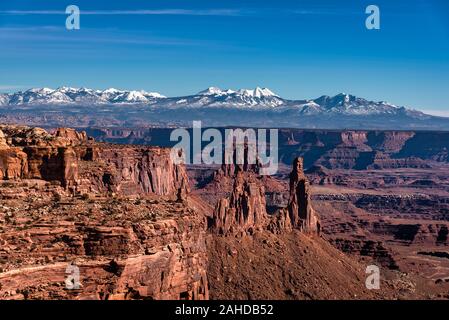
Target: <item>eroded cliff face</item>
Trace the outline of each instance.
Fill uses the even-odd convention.
[[[298,155],[305,157],[306,167],[321,166],[330,169],[351,169],[358,170],[404,168],[429,168],[429,160],[443,162],[447,162],[447,144],[444,140],[448,133],[427,133],[407,131],[364,131],[360,130],[328,131],[318,131],[310,132],[299,130],[286,131],[282,130],[280,134],[281,145],[283,140],[292,141],[300,141],[295,144],[290,144],[282,149],[281,154],[285,160]],[[430,149],[419,145],[426,137],[433,140],[433,145]]]
[[[61,198],[61,201],[33,201],[33,215],[13,201],[2,201],[3,207],[0,211],[0,218],[2,229],[0,236],[0,299],[7,299],[174,299],[208,299],[207,269],[207,258],[204,239],[205,229],[205,222],[202,216],[182,204],[178,204],[162,199],[142,199],[138,201],[122,199],[105,199],[92,202],[76,199]],[[79,280],[81,287],[77,290],[66,289],[65,281],[74,269],[67,269],[74,264],[79,270]]]
[[[139,194],[154,194],[158,195],[181,194],[185,194],[188,190],[187,175],[184,167],[178,165],[174,165],[170,159],[170,150],[153,147],[124,146],[103,144],[99,144],[88,148],[79,150],[80,157],[80,180],[76,189],[80,193],[102,193],[107,192],[118,193],[126,195]]]
[[[1,126],[0,139],[0,299],[208,299],[207,254],[205,245],[206,221],[202,206],[194,198],[188,197],[188,183],[184,167],[171,164],[169,149],[112,145],[98,143],[71,129],[59,129],[52,133],[37,128]],[[77,267],[81,287],[72,289],[66,287],[66,281]]]
[[[233,190],[229,198],[223,198],[219,200],[214,212],[212,229],[221,234],[235,233],[239,232],[246,233],[253,233],[255,230],[263,228],[268,219],[266,210],[265,191],[263,186],[252,174],[246,175],[241,171],[236,174],[234,182]]]
[[[169,150],[155,147],[139,147],[114,145],[97,143],[87,137],[85,132],[80,133],[72,129],[60,128],[51,134],[41,129],[16,126],[0,126],[3,137],[0,136],[0,179],[41,179],[47,181],[58,181],[72,192],[77,194],[88,193],[101,194],[107,192],[129,195],[142,194],[153,194],[160,195],[179,194],[184,196],[188,191],[187,177],[184,167],[175,165],[171,162]]]
[[[353,169],[358,170],[400,168],[426,168],[433,164],[445,163],[449,162],[449,133],[436,131],[378,131],[356,130],[319,130],[279,129],[279,158],[282,163],[288,165],[298,156],[303,158],[306,169],[319,165],[331,169]],[[172,146],[174,142],[170,142],[170,130],[163,128],[144,129],[140,128],[116,129],[88,129],[89,133],[103,141],[168,146]]]
[[[78,178],[78,161],[75,150],[73,146],[83,144],[87,139],[85,133],[77,133],[72,129],[59,129],[55,135],[50,134],[44,130],[39,128],[32,128],[20,126],[0,126],[1,135],[3,135],[0,151],[0,179],[4,180],[31,179],[40,179],[48,181],[58,181],[65,186],[75,183]]]
[[[220,234],[231,234],[242,233],[251,234],[256,230],[268,230],[274,233],[278,233],[289,232],[295,229],[305,233],[309,233],[320,234],[320,226],[319,217],[313,209],[311,203],[311,193],[308,182],[303,170],[303,159],[297,158],[293,163],[293,167],[290,177],[290,194],[287,207],[280,209],[269,215],[267,211],[266,199],[264,186],[267,182],[262,177],[258,176],[251,171],[238,170],[234,177],[234,182],[231,194],[229,197],[219,200],[214,212],[212,219],[212,230]],[[220,169],[220,173],[230,173],[232,178],[232,171]]]
[[[18,179],[24,177],[28,175],[28,166],[27,155],[21,149],[17,148],[11,148],[7,147],[7,148],[0,149],[0,179]]]

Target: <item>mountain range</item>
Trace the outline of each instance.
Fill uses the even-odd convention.
[[[9,94],[0,94],[0,117],[9,117],[13,114],[31,117],[47,112],[46,118],[50,120],[58,115],[81,115],[92,118],[90,122],[98,124],[95,119],[99,117],[113,118],[111,125],[156,125],[179,124],[185,125],[194,120],[201,120],[208,125],[219,126],[265,126],[340,129],[344,128],[365,129],[420,129],[449,130],[449,118],[432,116],[416,110],[383,101],[377,102],[343,93],[332,96],[324,96],[308,100],[292,100],[283,98],[267,88],[228,90],[212,87],[193,95],[177,97],[167,97],[156,92],[119,90],[112,88],[101,90],[82,88],[61,87],[57,89],[37,88]],[[83,124],[77,122],[64,124],[76,126]]]

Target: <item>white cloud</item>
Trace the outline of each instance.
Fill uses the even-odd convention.
[[[241,10],[227,9],[211,9],[201,10],[179,9],[171,9],[149,10],[82,10],[82,7],[80,11],[82,15],[180,15],[203,16],[237,16],[241,14]],[[11,15],[66,15],[66,11],[52,10],[1,10],[0,14]]]
[[[73,44],[77,46],[80,44],[97,43],[125,44],[136,45],[173,46],[189,46],[204,47],[217,46],[219,43],[193,39],[169,37],[159,37],[143,32],[131,32],[123,31],[113,28],[83,28],[81,32],[69,37],[67,35],[66,28],[59,26],[36,26],[17,25],[13,26],[0,26],[0,39],[2,41],[4,52],[9,43],[15,48],[19,45],[23,45],[29,47],[35,45],[30,41],[38,41],[48,43],[52,42]]]

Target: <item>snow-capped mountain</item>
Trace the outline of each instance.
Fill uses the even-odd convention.
[[[5,105],[7,105],[9,102],[9,95],[5,94],[0,94],[0,106]]]
[[[343,93],[337,95],[332,97],[328,96],[322,96],[316,99],[310,101],[305,105],[306,109],[303,112],[312,112],[309,110],[313,109],[315,113],[321,113],[328,114],[337,113],[347,115],[386,115],[407,114],[411,116],[415,116],[419,117],[425,115],[421,112],[403,107],[399,107],[393,104],[384,101],[378,102],[371,101],[351,95]]]
[[[260,126],[313,128],[414,129],[440,129],[449,130],[449,119],[427,115],[419,111],[381,101],[377,102],[343,93],[332,96],[324,96],[308,100],[294,100],[282,98],[268,88],[242,89],[225,89],[211,87],[192,95],[176,97],[167,97],[154,92],[114,89],[98,90],[83,88],[61,87],[57,89],[37,88],[10,94],[0,94],[0,116],[7,117],[35,118],[39,121],[53,121],[53,125],[83,126],[95,124],[102,125],[160,125],[164,123],[170,125],[187,125],[194,120],[201,120],[209,125],[218,126]],[[124,106],[120,108],[110,108],[114,106]]]
[[[57,89],[43,88],[35,88],[11,94],[0,94],[0,106],[41,105],[149,105],[153,108],[170,109],[225,108],[229,109],[268,110],[284,111],[288,109],[303,115],[333,114],[356,115],[373,115],[407,113],[411,116],[421,116],[420,112],[396,106],[386,102],[375,102],[354,96],[342,93],[332,97],[324,96],[311,100],[290,100],[282,98],[268,88],[242,89],[235,90],[229,89],[223,90],[217,87],[210,87],[194,95],[189,96],[168,98],[156,92],[136,91],[130,91],[111,88],[104,90],[97,90],[86,88],[61,87]]]
[[[254,89],[240,89],[236,91],[231,89],[223,90],[217,87],[209,87],[209,88],[198,93],[198,95],[213,96],[229,95],[242,96],[246,96],[259,98],[266,97],[280,97],[270,90],[271,89],[257,87]]]
[[[216,87],[210,87],[205,90],[199,92],[198,95],[211,96],[218,95],[222,95],[231,94],[235,93],[235,91],[230,89],[226,90],[221,90],[220,88]]]
[[[147,92],[140,90],[142,91],[126,91],[119,94],[114,97],[111,101],[114,103],[148,103],[155,100],[156,99],[162,99],[166,97],[158,93],[152,92]]]
[[[396,113],[399,108],[395,105],[384,102],[376,102],[368,101],[365,99],[354,96],[348,94],[342,93],[333,97],[327,96],[323,96],[312,101],[321,107],[321,111],[326,112],[336,112],[346,114],[360,115],[373,114],[381,114]]]
[[[158,99],[166,98],[157,92],[135,91],[131,91],[119,90],[111,88],[102,91],[84,88],[61,87],[57,89],[43,88],[34,88],[26,91],[22,91],[12,94],[6,94],[0,95],[0,105],[8,105],[12,106],[17,105],[65,105],[69,104],[84,105],[115,104],[145,104],[153,102]]]
[[[172,109],[177,108],[214,108],[259,109],[271,108],[284,105],[286,101],[275,94],[269,89],[256,87],[255,89],[245,89],[235,90],[229,89],[225,90],[215,87],[209,87],[208,89],[201,91],[195,95],[183,97],[169,98],[161,102],[158,106]]]
[[[256,87],[254,90],[242,89],[241,88],[238,92],[239,95],[254,97],[258,98],[267,97],[279,97],[269,89],[267,88],[262,88]]]

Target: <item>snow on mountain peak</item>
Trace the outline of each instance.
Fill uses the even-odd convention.
[[[43,88],[33,88],[26,91],[32,93],[46,94],[50,94],[54,92],[56,90],[54,90],[50,88],[45,87]]]
[[[3,95],[1,99],[1,104],[4,105],[7,103],[11,105],[34,104],[93,104],[122,103],[126,104],[133,103],[148,103],[156,99],[166,98],[164,96],[156,92],[136,91],[125,91],[113,88],[111,88],[104,90],[95,90],[83,87],[81,88],[76,88],[63,86],[56,89],[56,90],[48,88],[32,88],[26,91]]]
[[[217,87],[210,87],[198,93],[198,95],[227,95],[236,94],[242,96],[253,97],[257,98],[268,97],[278,97],[278,95],[277,95],[267,88],[263,88],[257,87],[254,89],[240,89],[236,91],[230,89],[226,90],[223,90]]]
[[[198,95],[216,95],[221,94],[224,92],[218,87],[210,87],[198,93]]]
[[[264,97],[271,96],[278,96],[274,92],[267,88],[262,88],[256,87],[256,89],[254,91],[255,96],[259,97],[266,96]]]
[[[103,92],[101,93],[111,94],[118,93],[122,93],[123,91],[113,88],[110,88],[106,89],[100,92]]]
[[[115,96],[114,101],[121,102],[147,102],[148,100],[141,91],[130,91],[128,92],[124,92],[116,97]]]
[[[58,88],[55,90],[62,92],[73,91],[77,91],[78,89],[76,88],[63,86]]]
[[[150,99],[157,98],[166,98],[160,94],[156,92],[147,92],[142,90],[138,91],[131,90],[133,91],[121,91],[111,92],[112,98],[111,98],[113,102],[120,103],[146,103],[150,101]]]
[[[256,87],[255,89],[223,90],[217,87],[211,87],[195,95],[184,97],[178,97],[168,98],[156,92],[151,92],[131,90],[121,90],[113,88],[102,90],[95,90],[84,88],[61,87],[55,90],[48,88],[36,88],[9,94],[0,94],[0,106],[31,105],[43,105],[47,104],[56,105],[134,105],[156,105],[161,108],[225,108],[258,110],[275,109],[279,112],[283,110],[296,110],[306,115],[328,114],[363,115],[386,115],[406,113],[421,117],[422,113],[394,105],[385,101],[377,102],[371,101],[348,94],[342,93],[332,96],[324,96],[311,100],[293,100],[283,99],[267,88]]]
[[[167,98],[166,96],[159,94],[161,93],[155,92],[148,92],[142,91],[146,96],[154,98]]]
[[[237,92],[240,94],[246,96],[261,98],[264,97],[278,97],[278,95],[277,95],[269,89],[268,88],[264,88],[256,87],[256,88],[252,90],[250,89],[242,89]]]

